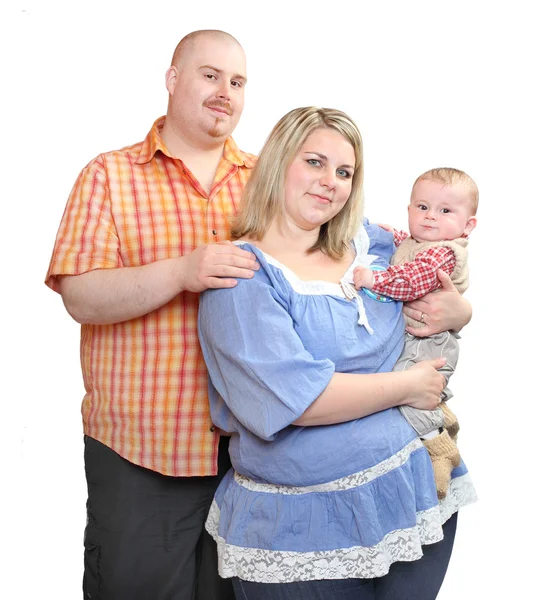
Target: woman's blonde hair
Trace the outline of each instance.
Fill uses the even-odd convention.
[[[256,240],[261,240],[275,218],[283,214],[284,191],[286,175],[291,164],[308,136],[318,129],[328,129],[335,130],[351,143],[355,156],[355,165],[350,196],[341,211],[321,227],[318,240],[308,251],[320,250],[335,259],[342,258],[359,228],[362,215],[363,158],[362,141],[361,135],[356,125],[348,115],[335,109],[312,107],[305,107],[295,109],[286,114],[274,127],[260,153],[257,164],[244,190],[242,201],[238,215],[232,221],[232,238],[249,237]]]

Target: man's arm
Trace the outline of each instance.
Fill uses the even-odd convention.
[[[76,321],[82,324],[111,324],[128,320],[142,316],[166,304],[182,291],[188,291],[197,293],[209,288],[230,288],[237,284],[236,278],[251,278],[259,266],[254,255],[228,242],[201,246],[187,256],[157,261],[143,266],[106,269],[98,269],[78,275],[65,275],[59,277],[60,292],[67,310]]]

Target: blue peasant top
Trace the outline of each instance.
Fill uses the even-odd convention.
[[[209,396],[213,423],[231,435],[230,452],[233,467],[220,483],[205,526],[217,543],[221,576],[268,583],[359,577],[377,577],[386,574],[393,562],[421,558],[423,545],[442,540],[442,524],[459,508],[475,500],[475,491],[464,463],[454,470],[447,498],[438,503],[430,459],[422,443],[396,407],[360,419],[333,425],[305,427],[292,425],[328,385],[334,373],[371,373],[391,371],[405,342],[401,302],[380,302],[362,291],[351,294],[352,272],[357,265],[387,267],[394,248],[392,234],[366,221],[353,242],[356,257],[339,284],[322,281],[304,281],[279,262],[249,243],[239,244],[256,255],[261,267],[250,280],[239,279],[235,288],[208,290],[201,295],[199,313],[199,336],[209,374]]]

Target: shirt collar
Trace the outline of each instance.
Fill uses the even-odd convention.
[[[153,158],[157,151],[161,151],[165,155],[172,158],[160,134],[165,122],[165,115],[155,121],[150,131],[143,142],[141,150],[135,162],[138,164],[144,164],[148,162]],[[243,152],[239,149],[231,136],[225,142],[224,146],[223,159],[235,165],[251,168],[255,165],[256,159],[254,156]]]
[[[141,150],[136,160],[136,164],[144,164],[150,161],[158,150],[169,157],[170,155],[161,137],[160,133],[165,121],[165,116],[162,116],[155,121],[150,131],[143,142]]]
[[[229,137],[224,144],[224,149],[223,158],[230,163],[240,166],[244,166],[248,168],[254,168],[256,161],[256,157],[241,151],[238,148],[232,137]]]

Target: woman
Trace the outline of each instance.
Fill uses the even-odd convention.
[[[261,153],[232,232],[240,246],[255,253],[261,265],[253,279],[239,281],[235,288],[207,291],[202,295],[199,316],[200,338],[211,381],[210,396],[213,422],[231,436],[230,453],[233,466],[218,488],[206,527],[217,541],[221,576],[232,577],[237,597],[249,600],[272,598],[434,599],[441,585],[452,549],[457,510],[476,496],[464,464],[455,469],[447,498],[439,505],[429,455],[396,406],[406,404],[428,410],[436,407],[445,382],[438,371],[444,360],[425,361],[404,372],[390,372],[402,348],[405,333],[400,302],[381,302],[351,288],[352,272],[359,265],[385,268],[394,249],[392,234],[367,223],[360,225],[363,171],[362,142],[357,128],[347,115],[332,109],[304,108],[291,111],[277,123]]]

